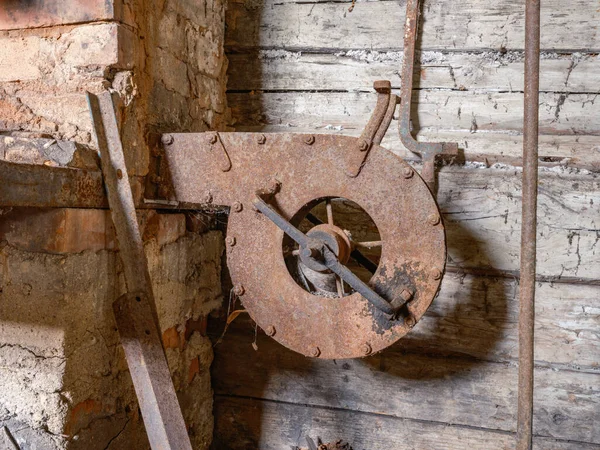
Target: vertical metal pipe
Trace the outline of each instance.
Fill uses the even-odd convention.
[[[526,0],[525,17],[525,65],[523,151],[522,206],[520,281],[519,346],[518,393],[517,434],[517,450],[530,450],[532,446],[533,389],[534,383],[534,340],[536,252],[537,204],[538,167],[538,132],[539,86],[540,28],[540,0]]]

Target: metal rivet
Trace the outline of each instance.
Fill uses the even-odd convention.
[[[372,352],[372,348],[369,343],[365,343],[361,346],[361,350],[364,355],[368,355]]]
[[[121,169],[117,169],[116,174],[118,179],[122,179],[123,177],[123,173]]]
[[[231,247],[235,246],[236,242],[236,238],[232,236],[227,236],[225,240],[226,244]]]
[[[368,142],[364,141],[361,141],[359,147],[360,151],[364,152],[365,151],[369,148],[369,146]]]
[[[240,212],[243,210],[243,204],[239,202],[234,202],[232,206],[232,210],[239,213]]]
[[[217,142],[217,138],[218,139],[216,134],[211,134],[213,135],[210,135],[209,139],[209,143],[211,144],[215,144]]]
[[[405,323],[407,326],[413,328],[416,323],[415,317],[409,316],[405,318]]]
[[[173,136],[169,134],[166,134],[161,136],[161,141],[163,144],[164,145],[170,145],[174,142],[174,138]]]
[[[304,137],[304,142],[308,145],[312,145],[315,141],[315,139],[314,135],[309,135]]]
[[[208,192],[205,194],[204,201],[206,203],[212,203],[213,199],[212,193]]]
[[[319,357],[321,353],[319,347],[313,347],[310,351],[311,356],[315,357]]]
[[[407,167],[403,169],[403,174],[404,178],[408,179],[412,177],[414,173],[414,171],[412,168],[408,167]]]
[[[442,272],[440,269],[436,268],[435,267],[432,271],[432,275],[435,280],[438,280],[442,278]]]
[[[239,284],[240,285],[236,285],[233,289],[233,293],[238,297],[244,295],[245,291],[243,285]]]
[[[400,294],[404,301],[409,301],[413,296],[413,292],[410,291],[412,290],[407,289],[403,289],[401,293],[402,294]]]
[[[281,185],[281,183],[277,180],[273,178],[268,183],[266,187],[266,191],[270,194],[273,195],[280,191]]]
[[[263,145],[266,141],[266,138],[264,134],[260,134],[257,138],[258,145],[259,144]]]
[[[432,214],[428,216],[427,220],[430,225],[434,226],[439,224],[440,222],[440,216],[437,214]]]
[[[274,326],[272,325],[269,325],[265,331],[268,336],[274,336],[276,334],[276,330]]]

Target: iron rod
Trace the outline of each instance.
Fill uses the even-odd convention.
[[[517,450],[530,450],[532,445],[533,390],[534,386],[534,336],[535,302],[536,248],[538,167],[539,75],[540,41],[540,0],[527,0],[525,7],[525,67],[523,145],[522,207],[520,281],[519,344],[518,395],[517,430]]]

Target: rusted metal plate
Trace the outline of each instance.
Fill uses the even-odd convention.
[[[3,0],[0,4],[0,30],[28,28],[63,24],[80,23],[102,20],[107,20],[115,18],[114,0],[30,0],[26,1],[20,0]]]
[[[438,290],[445,265],[446,251],[444,228],[436,202],[424,181],[405,161],[375,144],[357,178],[349,178],[343,169],[358,145],[358,139],[344,136],[314,135],[314,140],[299,134],[274,134],[222,133],[219,137],[233,164],[229,172],[222,172],[219,161],[212,157],[208,134],[174,134],[172,143],[166,146],[164,174],[170,177],[174,196],[178,201],[232,206],[228,224],[228,238],[235,238],[235,245],[228,247],[228,266],[237,292],[253,319],[283,345],[305,355],[336,359],[359,357],[382,350],[404,336],[427,310]],[[375,291],[388,300],[401,296],[405,285],[414,289],[414,296],[409,303],[406,320],[393,320],[375,308],[357,293],[341,298],[329,298],[312,294],[301,288],[292,278],[285,264],[282,247],[284,235],[280,229],[252,207],[256,191],[271,186],[276,179],[281,187],[270,203],[288,221],[314,199],[337,197],[349,199],[361,206],[375,222],[383,242],[380,264],[369,284]]]

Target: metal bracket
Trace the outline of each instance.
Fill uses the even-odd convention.
[[[363,131],[349,161],[348,167],[346,171],[347,175],[354,178],[358,176],[367,159],[372,146],[380,144],[391,122],[398,100],[396,95],[391,94],[391,83],[387,80],[379,80],[374,82],[373,86],[378,94],[377,103],[370,119]]]
[[[111,94],[106,92],[97,96],[87,92],[87,97],[100,154],[103,175],[110,209],[117,237],[129,294],[119,298],[114,304],[116,321],[151,446],[154,450],[192,450],[185,424],[170,375],[165,354],[161,344],[159,327],[147,262],[137,220],[136,212]]]
[[[404,38],[404,48],[403,59],[399,132],[401,141],[408,150],[421,156],[423,162],[422,177],[432,192],[435,192],[435,158],[439,155],[458,155],[458,143],[441,143],[419,142],[412,136],[410,124],[415,53],[417,35],[420,0],[407,0],[406,20]]]

